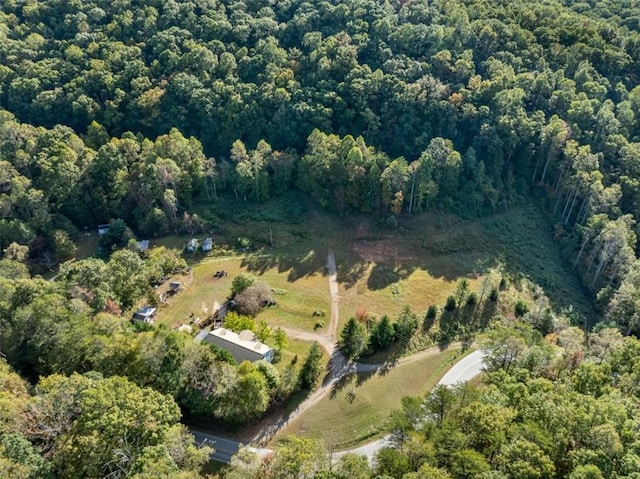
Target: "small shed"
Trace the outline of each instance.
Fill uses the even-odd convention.
[[[199,243],[198,239],[193,238],[188,242],[187,246],[187,250],[190,252],[195,252],[198,248]]]
[[[133,320],[142,322],[150,324],[153,323],[155,316],[156,316],[157,308],[148,306],[144,306],[146,307],[140,309],[133,314]]]
[[[206,237],[202,244],[202,250],[205,252],[211,251],[213,243],[213,241],[211,237]]]
[[[107,233],[110,227],[110,225],[108,224],[101,224],[97,226],[98,233],[99,235],[103,235]]]
[[[150,242],[149,240],[139,240],[141,241],[137,241],[137,247],[140,251],[144,251],[148,250]]]
[[[169,290],[175,292],[177,292],[181,290],[181,283],[176,281],[171,281],[169,284]]]

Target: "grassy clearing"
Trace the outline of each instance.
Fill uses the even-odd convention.
[[[227,213],[226,219],[213,235],[215,243],[227,252],[237,246],[237,238],[244,237],[251,239],[251,251],[228,260],[194,255],[187,258],[195,264],[193,285],[173,300],[171,305],[160,312],[160,320],[168,324],[202,312],[202,306],[225,299],[232,276],[242,271],[252,273],[285,294],[275,296],[279,306],[267,310],[258,317],[275,326],[286,326],[310,331],[317,322],[311,315],[314,310],[330,311],[328,281],[326,275],[326,255],[329,247],[334,249],[338,270],[340,319],[342,324],[360,308],[380,316],[388,313],[393,319],[407,303],[419,316],[432,304],[443,306],[448,295],[452,294],[459,279],[468,278],[472,290],[479,294],[485,277],[491,275],[491,284],[496,286],[502,274],[507,274],[516,288],[504,296],[505,300],[514,295],[529,296],[525,283],[529,280],[544,287],[553,307],[559,310],[571,304],[584,315],[592,314],[590,303],[578,280],[564,262],[551,236],[551,227],[538,210],[532,207],[516,208],[506,213],[475,221],[444,214],[426,214],[400,218],[399,226],[395,231],[382,227],[373,215],[357,215],[338,219],[299,198],[299,206],[304,212],[304,224],[300,215],[286,216],[291,206],[280,201],[270,206],[261,205],[255,212]],[[181,246],[187,238],[179,236],[171,236],[158,241],[169,246]],[[218,269],[229,271],[228,278],[214,280],[211,276]],[[229,211],[237,210],[238,206],[230,205]]]
[[[452,348],[420,359],[397,366],[383,375],[378,374],[370,375],[361,374],[345,377],[329,395],[286,427],[274,438],[273,442],[290,434],[296,434],[329,441],[333,447],[343,448],[360,443],[384,432],[386,423],[391,411],[400,407],[402,396],[421,396],[430,391],[444,373],[460,356],[460,350]]]
[[[383,263],[376,264],[370,263],[362,279],[354,286],[343,290],[340,299],[340,316],[342,324],[359,309],[363,309],[379,317],[386,314],[393,319],[399,314],[405,305],[409,304],[415,313],[422,317],[429,305],[434,304],[444,305],[447,297],[455,290],[458,279],[465,277],[469,280],[470,290],[479,293],[483,279],[483,275],[476,275],[468,276],[468,272],[461,270],[455,280],[444,277],[433,277],[427,269],[417,269],[400,278],[394,278],[386,281],[387,285],[379,289],[371,289],[368,285],[374,276],[379,277],[395,274],[391,266]],[[440,257],[437,261],[447,261],[447,258]]]
[[[444,214],[426,214],[402,218],[398,231],[383,231],[367,218],[361,218],[352,231],[351,253],[356,253],[359,261],[347,255],[343,257],[341,284],[341,315],[343,320],[354,314],[359,307],[377,314],[396,314],[407,303],[415,312],[421,313],[431,304],[444,305],[447,296],[452,294],[459,279],[468,278],[471,290],[479,294],[485,278],[490,275],[491,285],[496,286],[503,273],[512,278],[513,284],[520,294],[527,296],[526,280],[542,286],[556,310],[572,306],[583,314],[589,315],[593,312],[586,294],[575,274],[570,271],[551,235],[551,227],[535,207],[523,207],[514,209],[506,213],[475,221]]]
[[[295,361],[297,362],[298,367],[300,366],[306,357],[311,346],[310,342],[292,338],[288,338],[287,347],[282,352],[281,358],[279,362],[274,364],[279,371],[281,371],[288,365]],[[321,362],[322,370],[325,370],[329,359],[326,352],[322,349],[322,358]],[[273,340],[267,340],[267,344],[273,347],[275,346]]]
[[[74,258],[78,260],[89,258],[94,256],[97,250],[100,237],[95,230],[91,232],[85,232],[80,235],[78,239],[76,244],[77,248],[75,253]]]
[[[312,331],[315,322],[311,315],[314,310],[328,310],[329,304],[328,278],[320,273],[304,276],[290,282],[290,271],[285,270],[279,271],[277,267],[270,267],[258,272],[248,269],[245,263],[253,261],[261,255],[248,256],[250,257],[222,258],[208,258],[193,268],[192,279],[184,280],[184,288],[180,293],[169,299],[168,303],[160,308],[158,314],[158,322],[169,326],[188,319],[191,314],[200,317],[206,316],[213,308],[214,303],[222,304],[229,295],[233,277],[240,273],[257,273],[259,281],[263,281],[276,291],[273,296],[279,305],[265,310],[259,317],[273,326],[283,326]],[[221,278],[214,278],[214,273],[219,270],[228,271],[228,276]]]

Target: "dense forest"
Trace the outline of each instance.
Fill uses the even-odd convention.
[[[136,331],[120,317],[162,276],[185,266],[168,250],[146,257],[124,247],[131,234],[158,236],[173,232],[195,233],[220,220],[201,206],[227,201],[245,201],[248,208],[297,189],[336,214],[368,213],[382,217],[391,228],[404,216],[435,210],[473,218],[499,212],[524,202],[535,202],[546,212],[569,267],[577,271],[599,312],[589,323],[605,322],[628,334],[640,333],[640,247],[637,243],[640,212],[640,9],[633,1],[513,0],[335,0],[320,2],[260,0],[5,0],[0,7],[0,350],[11,366],[37,386],[27,386],[2,364],[0,405],[17,398],[30,414],[43,414],[64,395],[70,414],[47,431],[29,431],[12,422],[13,413],[0,417],[0,471],[16,471],[13,477],[98,477],[155,477],[181,470],[193,475],[203,457],[183,449],[176,403],[188,414],[205,413],[228,424],[239,424],[261,415],[271,403],[300,387],[296,370],[281,379],[266,364],[247,369],[231,364],[223,354],[192,344],[170,330]],[[616,383],[635,374],[627,359],[583,357],[566,375],[534,377],[506,371],[503,385],[494,380],[487,392],[504,426],[503,436],[520,438],[507,447],[472,435],[463,446],[483,471],[454,472],[456,457],[429,453],[428,467],[446,468],[455,477],[635,477],[631,416],[636,407],[632,381]],[[141,438],[127,457],[111,446],[91,446],[101,427],[93,409],[100,391],[119,388],[150,403],[146,412],[162,409],[153,438]],[[548,399],[556,389],[571,386],[578,406],[586,393],[599,400],[617,395],[622,404],[608,409],[618,422],[576,423],[571,445],[556,442],[560,429],[543,429],[524,399],[535,395]],[[113,230],[103,257],[70,263],[80,231],[111,221]],[[87,455],[96,462],[73,466],[63,459],[74,451],[99,450],[124,460]],[[548,475],[532,476],[508,468],[524,455],[542,457],[534,468]],[[447,424],[462,428],[472,406],[462,401]],[[607,369],[618,376],[595,386],[577,384]],[[112,445],[138,433],[114,429],[104,441]],[[62,265],[56,282],[29,276]],[[155,456],[167,459],[165,471],[147,469]],[[440,423],[427,431],[427,442],[443,436]],[[592,452],[612,448],[613,464]],[[405,468],[380,472],[397,478],[412,471]],[[582,451],[565,460],[565,450]],[[576,447],[602,438],[602,444]],[[40,453],[47,463],[30,460]]]

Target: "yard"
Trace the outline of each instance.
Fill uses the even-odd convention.
[[[241,273],[251,272],[245,265],[248,257],[226,257],[224,258],[208,258],[195,265],[192,271],[193,277],[190,284],[186,284],[180,292],[168,300],[167,304],[160,307],[157,322],[169,326],[188,319],[192,314],[198,317],[205,317],[213,311],[215,303],[220,304],[224,303],[229,295],[233,277]],[[313,310],[329,311],[329,289],[327,276],[320,272],[290,281],[290,271],[279,271],[277,267],[272,267],[259,273],[258,280],[266,282],[273,289],[273,298],[279,304],[264,310],[258,317],[274,327],[283,326],[310,331],[312,331],[316,321],[312,316]],[[214,274],[221,269],[229,274],[221,278],[215,278]],[[250,258],[255,258],[260,255],[255,255]]]
[[[433,387],[451,365],[461,357],[460,348],[453,348],[431,354],[421,354],[419,358],[399,365],[383,373],[368,374],[362,373],[344,377],[333,390],[318,403],[280,431],[273,439],[272,446],[280,439],[290,434],[296,434],[328,441],[330,447],[339,449],[349,447],[373,438],[385,432],[390,412],[400,408],[402,396],[423,396]]]

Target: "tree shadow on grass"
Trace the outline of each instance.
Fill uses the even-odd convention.
[[[423,334],[428,333],[435,324],[437,316],[437,315],[430,317],[426,315],[425,316],[422,325],[422,332]]]
[[[356,378],[356,387],[360,387],[362,385],[371,378],[376,375],[379,371],[380,370],[369,370],[371,371],[358,372]]]
[[[487,299],[478,310],[478,320],[480,329],[485,329],[489,324],[491,320],[495,315],[497,310],[497,301],[492,301]]]
[[[334,400],[338,394],[347,387],[352,384],[352,383],[357,376],[357,374],[355,370],[346,373],[342,376],[332,385],[329,397]]]
[[[365,275],[369,267],[370,263],[369,261],[351,261],[337,260],[337,281],[347,289],[348,289],[356,285],[361,278]]]
[[[400,264],[396,262],[395,264],[385,263],[379,263],[374,265],[368,278],[367,283],[367,288],[373,291],[383,289],[386,287],[407,278],[421,266],[417,262],[412,264]]]
[[[276,269],[279,273],[288,272],[287,281],[293,282],[299,279],[317,274],[317,273],[326,274],[326,252],[322,253],[318,253],[312,249],[298,254],[292,253],[258,254],[254,254],[244,257],[241,262],[241,266],[245,268],[251,273],[261,275],[272,269]]]
[[[418,215],[400,219],[404,230],[412,233],[401,235],[397,232],[386,231],[368,244],[371,254],[378,257],[372,267],[371,258],[359,255],[353,246],[363,239],[356,234],[357,223],[329,217],[317,227],[308,223],[309,235],[303,242],[254,254],[243,259],[242,266],[252,273],[262,274],[271,269],[288,273],[288,282],[317,274],[327,275],[326,257],[329,244],[323,238],[335,243],[338,279],[342,287],[350,288],[368,275],[366,285],[371,291],[378,291],[406,279],[417,270],[425,270],[432,278],[454,281],[462,277],[475,277],[498,266],[513,277],[524,275],[533,282],[544,287],[554,306],[560,308],[574,303],[588,313],[591,309],[588,297],[575,274],[571,272],[549,233],[549,224],[536,208],[520,208],[497,215],[473,221],[445,215]],[[327,228],[340,228],[340,233],[327,238]]]

